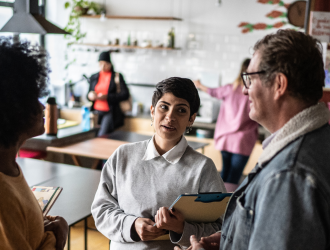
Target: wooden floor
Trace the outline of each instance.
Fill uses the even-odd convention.
[[[88,241],[87,239],[88,246],[88,250],[109,250],[109,240],[99,232],[95,230],[92,229],[88,229]],[[84,250],[84,221],[82,221],[71,227],[71,246],[70,250]],[[67,246],[64,248],[67,250]],[[90,223],[87,224],[90,225]]]

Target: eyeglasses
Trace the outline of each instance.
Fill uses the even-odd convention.
[[[250,89],[249,88],[251,85],[251,80],[250,75],[259,74],[263,74],[267,72],[264,71],[260,71],[258,72],[254,72],[250,73],[244,72],[241,74],[241,77],[243,81],[244,85],[246,89]]]

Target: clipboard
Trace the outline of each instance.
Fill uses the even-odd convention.
[[[180,211],[184,217],[186,222],[208,223],[213,222],[220,218],[225,212],[228,203],[232,193],[227,193],[215,192],[213,193],[187,194],[183,194],[179,196],[169,208],[169,209],[173,209]]]
[[[232,194],[233,193],[211,192],[210,193],[190,194],[183,194],[178,197],[168,209],[174,209],[179,211],[183,214],[185,221],[190,222],[203,223],[207,223],[214,222],[221,217],[225,213],[227,205]],[[165,234],[153,240],[169,240],[169,235]]]

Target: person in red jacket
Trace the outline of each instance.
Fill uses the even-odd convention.
[[[129,92],[124,79],[122,75],[114,71],[114,67],[111,61],[110,55],[110,51],[104,51],[99,56],[99,60],[100,72],[95,74],[90,77],[90,86],[89,91],[87,97],[88,100],[92,101],[92,105],[91,110],[98,111],[100,128],[98,135],[99,136],[110,133],[115,129],[123,125],[124,123],[124,115],[120,108],[119,103],[129,98]],[[117,89],[120,88],[120,91]]]

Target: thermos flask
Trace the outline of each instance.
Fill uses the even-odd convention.
[[[49,97],[46,104],[45,113],[45,130],[47,135],[57,135],[57,122],[58,116],[57,109],[56,98],[54,97]]]

